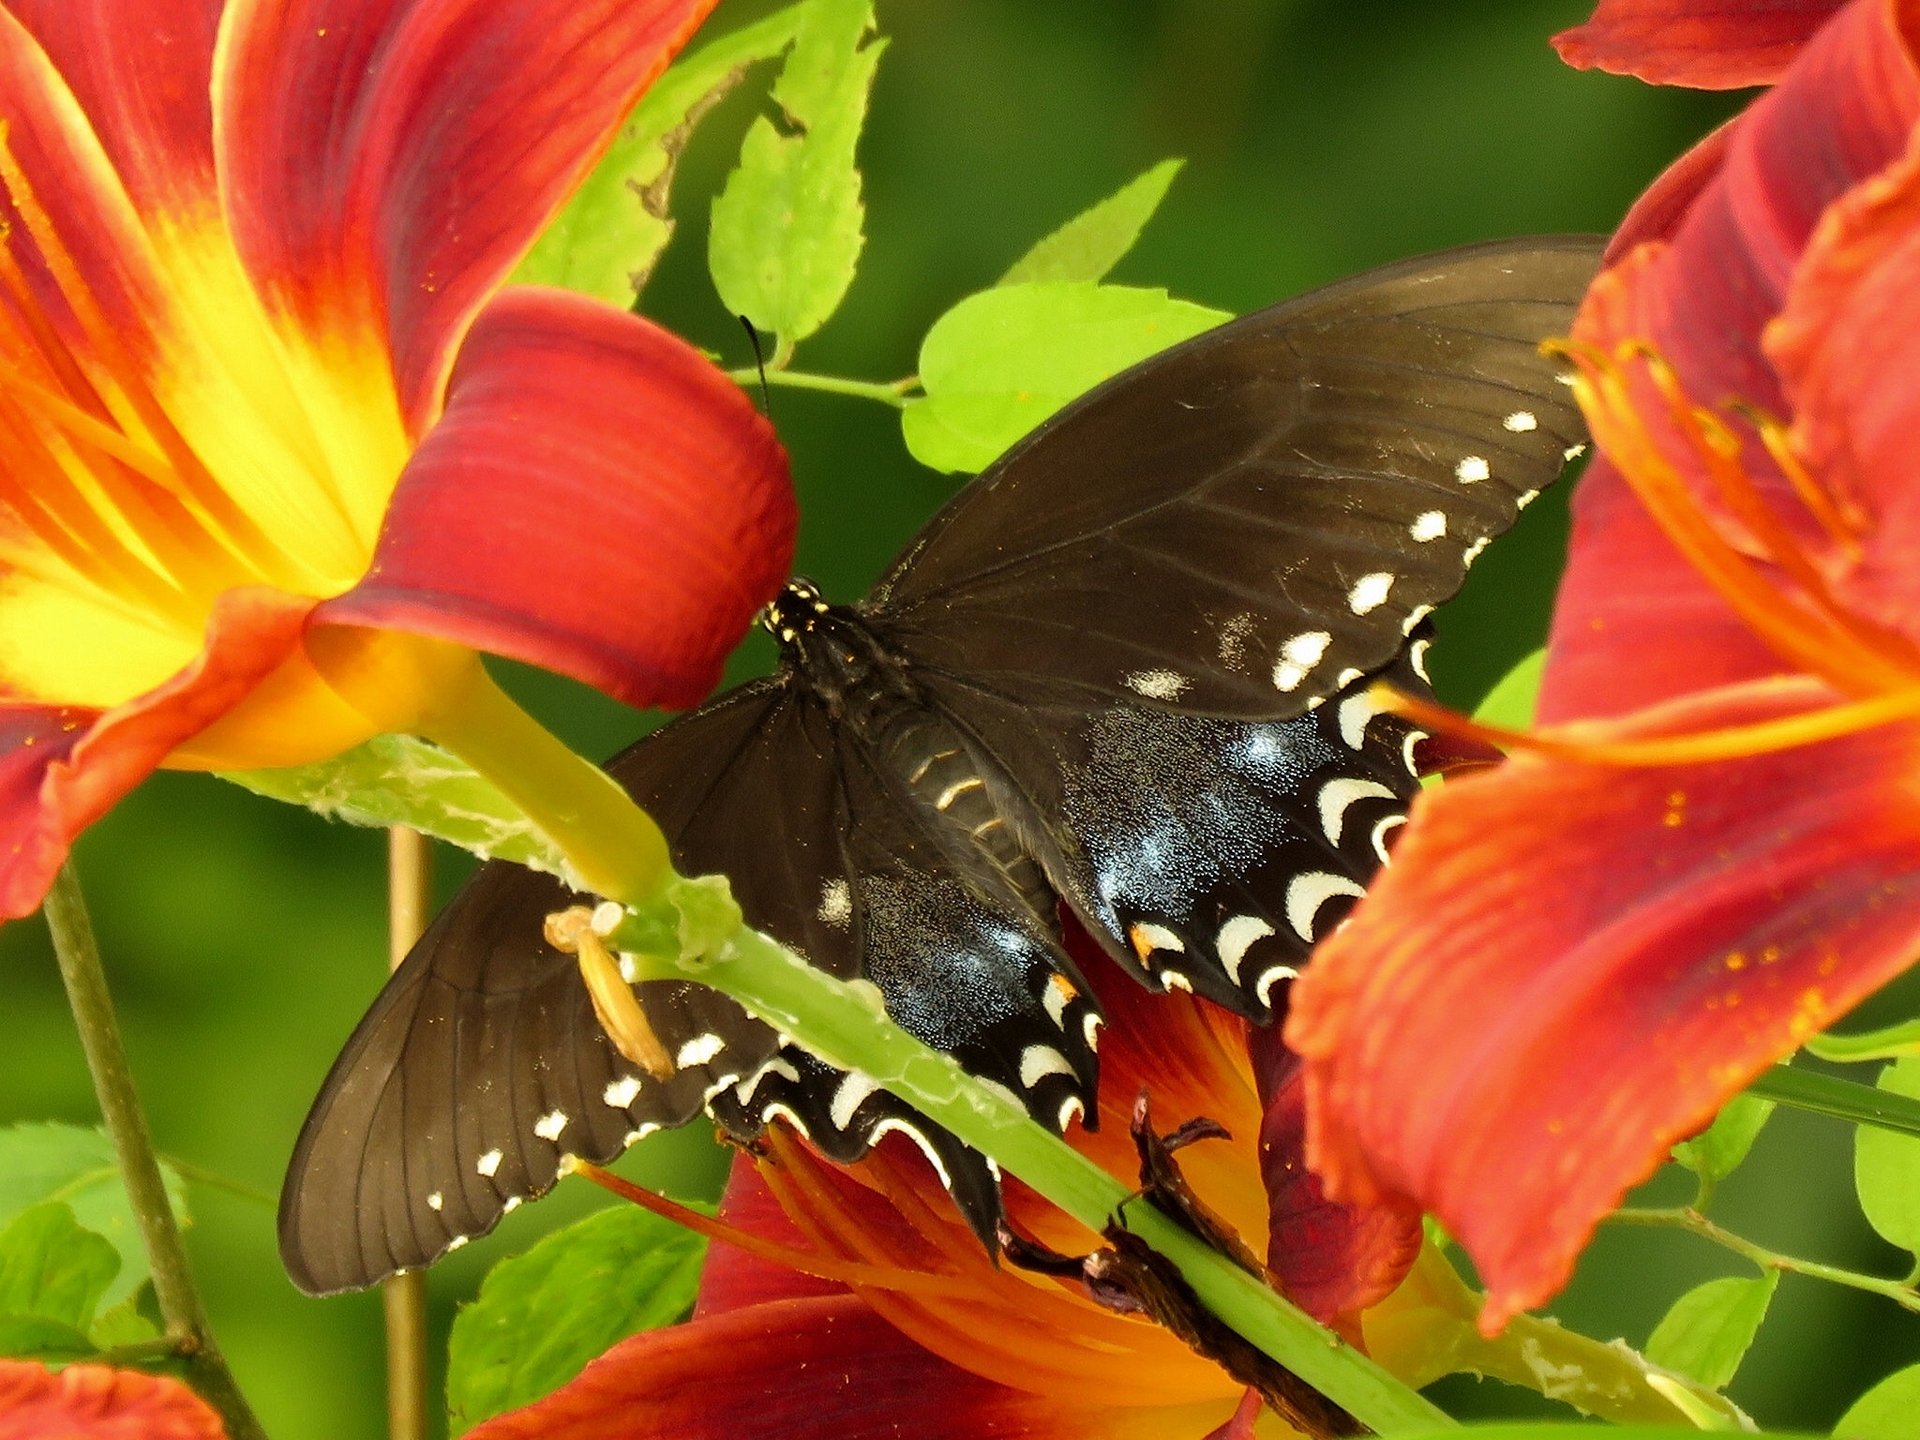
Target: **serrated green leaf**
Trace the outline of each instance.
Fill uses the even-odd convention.
[[[1835,1426],[1833,1433],[1837,1440],[1910,1440],[1915,1432],[1915,1416],[1920,1413],[1920,1365],[1914,1365],[1895,1372],[1877,1383],[1856,1400]]]
[[[792,42],[804,7],[796,4],[723,37],[681,58],[646,92],[603,159],[536,242],[512,275],[511,283],[555,286],[587,294],[624,308],[632,304],[671,237],[670,190],[679,153],[702,117],[740,82],[752,64],[773,58]]]
[[[88,1336],[94,1346],[103,1351],[158,1339],[163,1332],[139,1310],[137,1296],[105,1310],[98,1315],[89,1329]]]
[[[705,1249],[705,1240],[648,1212],[625,1206],[601,1211],[543,1239],[525,1254],[500,1263],[488,1275],[475,1302],[459,1310],[450,1336],[447,1391],[451,1427],[456,1434],[506,1410],[528,1404],[571,1380],[589,1361],[626,1336],[676,1321],[693,1302]]]
[[[937,320],[922,343],[919,365],[925,397],[910,404],[903,413],[903,433],[915,458],[939,471],[979,471],[1051,414],[1101,381],[1174,344],[1208,330],[1231,317],[1223,312],[1169,297],[1165,291],[1074,282],[1004,286],[966,297]]]
[[[510,800],[458,758],[427,741],[408,736],[382,735],[333,759],[309,766],[223,773],[222,778],[270,798],[304,806],[331,818],[362,826],[408,825],[487,859],[505,859],[553,874],[561,873],[562,860],[543,835]]]
[[[1743,1162],[1774,1109],[1774,1102],[1742,1094],[1730,1101],[1704,1132],[1675,1146],[1672,1153],[1675,1160],[1711,1184],[1729,1175]]]
[[[1133,246],[1147,222],[1152,218],[1185,161],[1171,158],[1156,165],[1106,199],[1094,205],[1034,245],[997,283],[1001,285],[1102,280]]]
[[[120,1269],[104,1296],[104,1305],[115,1306],[129,1298],[150,1275],[146,1251],[117,1169],[111,1144],[102,1131],[46,1122],[0,1128],[0,1224],[5,1224],[31,1206],[50,1200],[66,1203],[80,1226],[110,1241],[120,1258]],[[161,1165],[177,1218],[185,1225],[189,1221],[185,1183],[169,1166]]]
[[[84,1331],[92,1322],[101,1300],[122,1264],[111,1241],[78,1225],[69,1205],[53,1201],[32,1206],[18,1214],[0,1233],[0,1315],[48,1319]]]
[[[1474,718],[1485,724],[1516,730],[1532,727],[1546,660],[1545,648],[1532,652],[1514,665],[1493,687],[1475,711]]]
[[[1873,1127],[1860,1127],[1855,1138],[1855,1180],[1862,1211],[1877,1233],[1893,1244],[1920,1256],[1920,1140]],[[1912,1098],[1920,1097],[1920,1057],[1908,1057],[1890,1063],[1880,1072],[1877,1089]]]
[[[29,1359],[52,1363],[61,1363],[88,1358],[97,1353],[97,1348],[85,1333],[66,1323],[38,1316],[0,1315],[0,1356],[16,1359]]]
[[[1779,1279],[1775,1272],[1752,1278],[1730,1277],[1711,1280],[1682,1295],[1656,1327],[1645,1348],[1645,1356],[1655,1364],[1690,1377],[1718,1391],[1732,1380],[1766,1315]]]
[[[738,164],[712,208],[708,267],[725,306],[776,337],[783,352],[819,329],[837,308],[852,281],[863,244],[864,209],[855,154],[874,74],[886,41],[864,42],[873,25],[872,0],[807,0],[790,54],[772,93],[792,133],[783,133],[764,115],[749,128]]]

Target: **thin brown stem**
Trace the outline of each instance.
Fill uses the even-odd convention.
[[[147,1254],[159,1312],[196,1390],[221,1413],[231,1440],[265,1440],[265,1434],[217,1347],[199,1297],[132,1076],[79,881],[70,861],[58,874],[44,906],[61,974],[110,1139]]]
[[[425,1440],[427,1433],[428,1395],[425,1273],[417,1272],[391,1278],[381,1284],[387,1352],[387,1407],[389,1440]],[[426,926],[431,907],[431,851],[426,836],[405,826],[389,829],[388,869],[390,968],[397,968]]]

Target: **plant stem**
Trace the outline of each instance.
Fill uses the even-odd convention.
[[[813,373],[769,368],[764,376],[768,385],[820,391],[877,401],[895,408],[904,408],[911,398],[910,393],[917,385],[917,376],[893,382],[869,382]],[[728,371],[729,378],[745,388],[752,389],[760,383],[761,373],[757,368],[743,368]]]
[[[1773,1100],[1784,1105],[1857,1123],[1863,1123],[1913,1136],[1920,1136],[1920,1100],[1823,1074],[1782,1064],[1773,1066],[1750,1085],[1746,1093]]]
[[[425,1440],[427,1433],[428,1393],[425,1271],[417,1271],[388,1279],[381,1284],[387,1357],[387,1413],[389,1440]],[[398,826],[389,829],[388,872],[390,968],[396,970],[426,926],[432,905],[431,852],[426,836],[415,830]]]
[[[1743,1257],[1761,1269],[1798,1274],[1885,1297],[1911,1311],[1920,1313],[1920,1292],[1908,1283],[1863,1274],[1822,1263],[1781,1254],[1728,1230],[1693,1207],[1655,1208],[1627,1207],[1613,1213],[1607,1220],[1624,1224],[1677,1229],[1698,1236]]]
[[[667,893],[679,912],[680,956],[663,969],[657,965],[663,929],[658,917],[644,916],[625,922],[608,940],[624,951],[638,951],[656,970],[718,987],[831,1065],[869,1076],[1030,1185],[1097,1234],[1116,1217],[1175,1263],[1204,1304],[1226,1324],[1379,1434],[1451,1426],[1450,1417],[1263,1284],[1148,1205],[1132,1204],[1134,1190],[1031,1120],[1016,1099],[981,1087],[949,1056],[924,1045],[888,1019],[870,988],[848,985],[792,956],[772,939],[742,926],[724,883],[679,881]]]
[[[194,1388],[223,1415],[230,1440],[265,1440],[265,1434],[217,1348],[199,1298],[132,1077],[91,923],[71,860],[59,872],[44,905],[58,963],[101,1110],[148,1257],[156,1298],[165,1329],[180,1351]]]

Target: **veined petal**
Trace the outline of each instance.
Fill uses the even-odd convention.
[[[730,1244],[711,1244],[703,1269],[693,1317],[699,1319],[770,1302],[848,1293],[842,1285],[760,1258]],[[808,1240],[783,1210],[762,1176],[758,1161],[745,1153],[735,1156],[719,1211],[720,1220],[741,1230],[801,1250],[808,1248]]]
[[[852,1296],[827,1296],[762,1304],[631,1337],[590,1364],[578,1378],[551,1397],[469,1431],[472,1440],[643,1440],[670,1435],[682,1440],[890,1440],[908,1434],[930,1440],[1009,1440],[1032,1436],[1158,1440],[1204,1434],[1228,1413],[1225,1405],[1132,1411],[1106,1406],[1091,1392],[1076,1404],[996,1384],[947,1363],[914,1343]]]
[[[20,1360],[0,1360],[0,1440],[209,1440],[226,1440],[226,1430],[215,1411],[178,1380],[90,1364],[70,1365],[56,1373],[39,1364]]]
[[[632,104],[712,7],[716,0],[228,0],[213,77],[214,133],[230,221],[249,267],[267,293],[325,333],[342,310],[384,317],[405,412],[416,434],[432,418],[460,333],[609,143]]]
[[[1804,44],[1846,0],[1635,0],[1602,0],[1589,21],[1552,37],[1554,46],[1568,65],[1631,75],[1652,83],[1716,89],[1772,84]]]
[[[1254,1032],[1250,1040],[1265,1111],[1259,1134],[1258,1156],[1269,1200],[1267,1263],[1284,1295],[1323,1323],[1354,1329],[1359,1313],[1382,1300],[1398,1286],[1418,1256],[1424,1235],[1418,1206],[1396,1195],[1368,1204],[1344,1204],[1328,1199],[1321,1180],[1307,1168],[1304,1063],[1284,1045],[1277,1026]]]
[[[1888,724],[1844,739],[1710,765],[1627,770],[1520,755],[1503,768],[1422,794],[1389,868],[1296,987],[1287,1037],[1309,1060],[1310,1156],[1336,1196],[1410,1195],[1433,1211],[1470,1252],[1489,1286],[1488,1329],[1556,1290],[1600,1217],[1759,1072],[1915,960],[1920,941],[1920,728]],[[1604,729],[1608,737],[1676,734],[1802,713],[1837,698],[1817,681],[1795,679],[1712,691]]]
[[[8,0],[6,8],[38,41],[78,99],[137,206],[144,213],[211,213],[217,203],[208,90],[215,35],[223,0],[137,0],[137,20],[126,0]]]
[[[1793,404],[1795,448],[1824,484],[1864,512],[1867,534],[1857,558],[1835,568],[1835,591],[1887,626],[1920,640],[1920,497],[1913,482],[1913,437],[1920,428],[1920,394],[1912,380],[1920,371],[1920,130],[1903,157],[1836,203],[1821,224],[1795,276],[1785,309],[1765,336]]]
[[[517,289],[503,293],[476,322],[449,388],[448,408],[401,475],[369,573],[355,589],[318,607],[315,621],[414,631],[562,671],[637,706],[694,704],[718,681],[725,655],[788,574],[796,519],[784,453],[749,399],[686,343],[638,318],[563,292]]]
[[[164,684],[106,713],[34,707],[0,708],[0,749],[8,758],[0,764],[0,914],[12,919],[31,912],[40,903],[72,840],[181,746],[239,705],[264,679],[296,653],[311,601],[264,588],[230,591],[216,603],[202,654]]]

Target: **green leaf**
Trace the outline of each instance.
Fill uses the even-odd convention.
[[[449,1343],[448,1404],[454,1434],[550,1393],[577,1375],[584,1365],[625,1336],[676,1321],[692,1304],[706,1247],[703,1239],[648,1212],[624,1206],[601,1211],[549,1236],[522,1255],[498,1264],[486,1277],[477,1300],[457,1313]]]
[[[68,1204],[52,1201],[30,1207],[15,1217],[0,1234],[0,1315],[49,1319],[83,1331],[92,1323],[97,1307],[121,1265],[120,1257],[109,1240],[78,1225]]]
[[[1855,1179],[1862,1210],[1871,1225],[1886,1241],[1920,1255],[1920,1139],[1862,1126],[1855,1139]],[[1880,1074],[1877,1088],[1890,1094],[1920,1098],[1920,1057],[1909,1057],[1889,1063]]]
[[[126,1300],[150,1277],[144,1244],[119,1175],[111,1145],[103,1131],[47,1122],[0,1128],[0,1224],[6,1223],[31,1206],[53,1199],[66,1204],[81,1227],[107,1239],[120,1256],[120,1270],[105,1294],[104,1303],[110,1307]],[[162,1168],[175,1212],[183,1226],[188,1220],[185,1182],[164,1163]]]
[[[671,237],[670,190],[679,153],[702,117],[742,80],[751,64],[773,58],[792,42],[804,7],[796,4],[723,37],[680,59],[646,92],[603,159],[536,242],[512,276],[511,283],[549,285],[585,293],[625,309],[632,304]]]
[[[783,133],[764,115],[749,128],[738,164],[712,208],[708,266],[726,307],[777,338],[782,352],[819,329],[834,312],[851,284],[863,244],[864,209],[855,155],[874,73],[886,42],[862,43],[873,25],[872,0],[809,0],[772,99],[782,108],[791,133]]]
[[[1532,726],[1546,660],[1545,648],[1534,651],[1522,659],[1497,682],[1475,711],[1474,718],[1482,723],[1512,730],[1522,730]]]
[[[561,874],[561,860],[544,836],[509,799],[455,756],[429,742],[409,736],[383,735],[328,761],[300,767],[222,773],[224,779],[270,798],[304,806],[329,817],[362,826],[408,825],[485,858],[508,859],[548,873]]]
[[[95,1343],[77,1328],[63,1322],[36,1316],[0,1315],[0,1356],[58,1363],[88,1358],[98,1352]]]
[[[1169,158],[1148,170],[1107,199],[1098,203],[1035,244],[999,281],[1000,285],[1101,280],[1135,244],[1141,232],[1161,204],[1171,184],[1186,161]]]
[[[1645,1356],[1654,1363],[1694,1379],[1716,1390],[1731,1382],[1766,1315],[1779,1279],[1775,1271],[1754,1278],[1728,1277],[1709,1281],[1681,1296],[1656,1327],[1645,1348]]]
[[[1878,1029],[1847,1034],[1828,1033],[1811,1037],[1804,1043],[1807,1051],[1822,1059],[1833,1062],[1856,1063],[1920,1055],[1920,1019],[1913,1019]]]
[[[1717,1182],[1733,1172],[1743,1162],[1774,1109],[1774,1102],[1743,1094],[1730,1101],[1704,1132],[1673,1147],[1673,1159],[1710,1183]]]
[[[1911,1440],[1915,1429],[1915,1414],[1920,1411],[1920,1365],[1914,1365],[1895,1372],[1874,1385],[1853,1404],[1836,1424],[1833,1434],[1841,1440]]]
[[[137,1296],[101,1312],[90,1327],[88,1334],[92,1344],[103,1351],[158,1339],[163,1332],[139,1310]]]
[[[1208,330],[1231,317],[1223,312],[1171,298],[1164,291],[1073,282],[1003,286],[965,298],[937,320],[920,347],[920,378],[926,394],[903,411],[903,433],[916,459],[940,471],[979,471],[1048,416],[1101,381],[1174,344]]]

